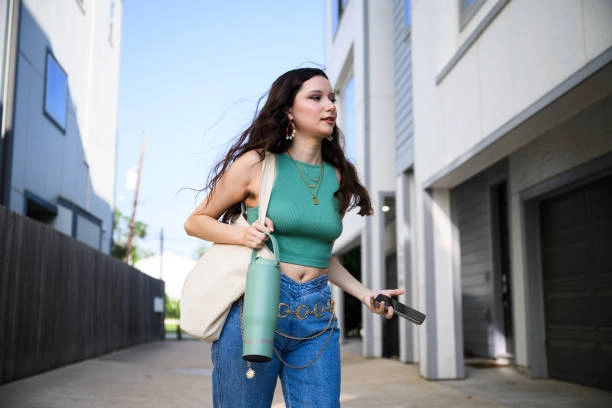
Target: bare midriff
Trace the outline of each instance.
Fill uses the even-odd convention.
[[[320,268],[312,267],[282,262],[280,264],[282,273],[284,274],[296,282],[301,283],[310,281],[328,273],[329,268]]]

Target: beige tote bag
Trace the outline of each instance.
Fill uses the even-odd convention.
[[[203,255],[186,278],[183,287],[180,302],[180,328],[189,334],[207,342],[212,342],[218,339],[232,304],[245,293],[246,277],[248,266],[251,260],[252,249],[246,246],[214,243]],[[263,223],[265,218],[276,171],[275,158],[273,153],[266,152],[262,168],[262,174],[259,199],[258,222]],[[265,245],[259,252],[259,256],[270,259],[274,259],[274,255]],[[241,213],[231,224],[250,226]]]

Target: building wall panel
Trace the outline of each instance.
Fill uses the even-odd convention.
[[[482,141],[565,81],[572,75],[612,46],[612,34],[608,25],[604,27],[603,18],[612,15],[612,5],[606,1],[581,2],[570,0],[555,1],[547,0],[532,4],[526,1],[509,1],[479,36],[439,82],[432,80],[451,59],[445,50],[457,50],[462,43],[455,34],[449,34],[449,13],[453,12],[446,2],[414,2],[412,13],[414,21],[427,21],[426,25],[413,24],[413,54],[420,66],[414,70],[415,134],[417,138],[415,156],[416,164],[420,169],[419,180],[430,180],[464,155],[476,153]],[[506,147],[496,152],[498,160],[533,139],[520,140],[516,143],[507,143]],[[438,64],[440,55],[444,55],[442,68]]]
[[[414,159],[413,136],[412,83],[412,71],[410,27],[407,27],[405,21],[405,1],[401,0],[394,0],[394,14],[393,18],[394,26],[394,64],[395,86],[395,113],[396,155],[396,172],[400,173],[408,169],[413,165]]]
[[[25,211],[24,193],[28,191],[55,206],[59,197],[66,199],[102,221],[105,234],[102,239],[102,251],[109,252],[114,198],[120,46],[121,2],[112,0],[92,1],[85,2],[82,9],[77,2],[52,2],[24,0],[21,9],[16,84],[13,158],[12,163],[10,208],[20,213]],[[52,54],[66,74],[67,84],[66,117],[65,129],[61,129],[43,114],[47,52]],[[111,13],[111,4],[114,4],[113,41],[109,41]]]

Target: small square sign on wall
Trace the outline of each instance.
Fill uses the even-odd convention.
[[[163,313],[164,311],[164,299],[161,297],[156,297],[152,300],[154,300],[153,304],[154,308],[154,312],[159,313]]]

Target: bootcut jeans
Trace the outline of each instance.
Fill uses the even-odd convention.
[[[327,275],[323,275],[308,282],[300,283],[294,281],[281,273],[279,316],[276,329],[287,336],[275,333],[274,343],[275,351],[272,361],[263,363],[251,363],[251,367],[255,372],[255,376],[249,380],[246,375],[248,368],[247,362],[242,359],[242,341],[241,320],[242,298],[233,304],[219,339],[213,343],[211,351],[213,366],[212,378],[213,392],[213,403],[215,408],[270,408],[278,377],[281,382],[286,408],[304,408],[308,407],[327,408],[339,408],[340,386],[340,356],[339,331],[333,309]],[[296,340],[286,336],[302,338],[313,337],[305,340]],[[281,362],[278,353],[285,363]]]

